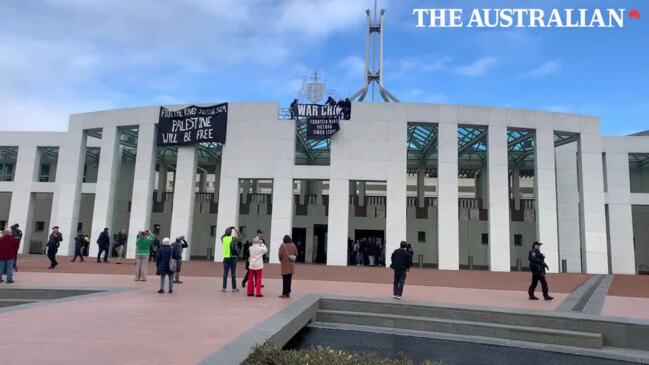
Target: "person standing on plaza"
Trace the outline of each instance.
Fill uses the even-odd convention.
[[[247,288],[247,295],[252,296],[256,294],[257,297],[263,297],[261,290],[262,286],[262,272],[264,265],[264,255],[269,251],[261,239],[258,236],[253,239],[252,245],[249,249],[250,253],[249,262],[249,269],[247,274],[249,278],[250,282]]]
[[[81,263],[82,262],[84,261],[83,255],[83,251],[85,243],[85,237],[82,233],[80,230],[75,238],[75,247],[74,256],[71,262],[76,262],[77,257],[79,257]]]
[[[245,274],[241,284],[242,287],[245,288],[247,283],[249,279],[249,264],[250,252],[250,248],[252,244],[250,241],[246,240],[247,241],[243,244],[242,251],[243,257],[245,264],[246,274]]]
[[[180,258],[179,252],[171,247],[170,238],[163,238],[160,248],[156,257],[156,271],[157,275],[160,275],[160,288],[158,292],[160,294],[164,294],[164,289],[165,277],[168,276],[168,292],[169,294],[173,293],[173,281],[177,263]],[[172,263],[172,259],[176,261]]]
[[[400,247],[393,252],[391,256],[391,263],[390,268],[394,269],[393,294],[393,299],[401,299],[405,283],[407,272],[409,270],[412,260],[412,255],[407,249],[407,243],[401,240]]]
[[[117,264],[121,264],[125,256],[128,237],[126,229],[122,229],[117,235],[115,243],[116,245],[117,256],[118,254]]]
[[[161,244],[157,234],[153,235],[147,230],[145,232],[147,236],[153,237],[152,238],[151,245],[149,249],[150,254],[149,255],[149,262],[156,262],[156,256],[159,248]]]
[[[50,261],[49,269],[53,269],[59,264],[56,260],[56,256],[60,243],[64,239],[61,233],[58,226],[54,226],[52,229],[52,233],[49,235],[47,245],[47,255]]]
[[[19,244],[12,234],[11,229],[5,229],[0,240],[0,282],[4,281],[3,280],[3,274],[6,272],[7,283],[13,283],[13,264],[17,258],[16,253],[18,249],[17,248]]]
[[[183,249],[188,248],[188,243],[185,239],[185,235],[180,235],[182,236],[178,236],[172,245],[172,249],[178,253],[180,257],[177,261],[177,267],[174,276],[174,283],[181,284],[180,278],[180,274],[183,254]]]
[[[104,228],[104,229],[100,234],[96,242],[99,247],[97,258],[97,263],[101,263],[101,259],[102,252],[104,255],[103,262],[106,263],[109,261],[107,260],[108,256],[110,243],[109,230],[108,228]]]
[[[16,223],[15,224],[11,226],[11,233],[15,240],[17,241],[18,245],[16,248],[16,258],[14,261],[13,266],[14,272],[17,272],[17,256],[21,241],[23,236],[23,232],[19,229],[19,225],[20,224]]]
[[[237,262],[236,241],[240,235],[238,230],[233,226],[227,228],[221,238],[222,243],[223,263],[223,283],[222,292],[227,292],[227,284],[228,274],[229,272],[231,277],[232,291],[235,292],[239,291],[236,286],[236,268]],[[236,232],[236,236],[232,235]]]
[[[534,295],[538,282],[541,282],[543,296],[545,300],[555,299],[549,295],[548,285],[545,276],[546,269],[550,268],[545,262],[545,256],[540,251],[541,242],[534,241],[529,252],[528,258],[530,265],[530,269],[532,273],[532,281],[528,290],[529,300],[538,300],[538,298]]]
[[[136,241],[136,264],[135,281],[146,281],[147,265],[147,259],[150,255],[150,247],[153,241],[153,236],[147,235],[146,231],[140,231],[137,236]]]
[[[283,237],[283,242],[280,247],[278,253],[281,266],[281,273],[283,281],[283,288],[281,298],[290,298],[292,279],[294,272],[295,272],[294,263],[297,257],[297,248],[288,234]]]

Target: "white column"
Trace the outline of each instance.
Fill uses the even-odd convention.
[[[547,126],[540,126],[536,131],[535,158],[536,228],[538,240],[543,243],[542,249],[545,256],[550,272],[560,272],[557,213],[557,194],[555,170],[555,159],[554,132],[552,128]]]
[[[135,244],[138,231],[146,229],[151,229],[150,224],[153,199],[152,197],[155,174],[156,151],[155,124],[143,124],[139,125],[136,157],[132,196],[131,201],[131,208],[128,232],[127,258],[135,258]]]
[[[438,162],[438,210],[440,213],[438,216],[438,231],[439,269],[444,270],[459,270],[459,233],[458,210],[458,158],[457,123],[440,123],[438,134],[439,157]]]
[[[332,179],[330,180],[329,197],[328,237],[327,244],[327,265],[347,266],[347,246],[349,218],[349,181],[346,179]]]
[[[94,244],[97,238],[104,228],[109,228],[111,234],[115,233],[112,226],[113,216],[113,211],[118,174],[121,164],[119,131],[117,127],[104,127],[102,133],[100,156],[96,186],[93,212],[92,227],[91,225],[89,252],[90,256],[96,256],[98,252],[98,245]]]
[[[168,167],[166,163],[160,163],[159,165],[158,178],[158,192],[156,198],[157,202],[161,202],[163,199],[166,193],[168,171]]]
[[[220,238],[224,233],[226,228],[232,226],[238,227],[239,213],[239,180],[235,177],[226,177],[221,175],[218,192],[219,192],[217,223],[217,227],[214,254],[214,261],[221,262],[223,261],[222,243]],[[222,171],[236,171],[236,166],[233,165],[231,169],[222,169]]]
[[[19,250],[21,254],[28,253],[30,236],[33,230],[32,221],[33,219],[31,197],[31,184],[35,179],[37,164],[37,150],[36,146],[30,145],[24,145],[19,147],[16,163],[16,167],[14,179],[14,186],[11,197],[8,226],[18,223],[23,233],[23,236]]]
[[[603,178],[601,136],[596,133],[581,133],[580,138],[580,176],[581,190],[580,188],[582,207],[581,212],[583,219],[583,227],[585,248],[586,268],[587,273],[596,274],[608,274],[608,255],[603,187]]]
[[[184,235],[189,244],[192,245],[192,233],[194,213],[195,193],[195,184],[197,163],[196,146],[179,146],[177,156],[177,166],[174,184],[173,207],[171,219],[170,238],[173,242],[177,236]],[[183,251],[183,259],[188,260],[190,255],[190,250],[187,249]]]
[[[521,208],[520,203],[521,199],[520,182],[520,172],[519,168],[517,164],[515,164],[512,169],[512,196],[515,210],[520,210]]]
[[[556,200],[558,220],[559,256],[560,261],[566,260],[568,272],[574,272],[578,273],[582,272],[581,244],[581,226],[579,208],[580,202],[579,185],[578,181],[577,142],[555,148],[556,184]],[[544,200],[544,204],[548,204],[548,200]]]
[[[417,207],[421,208],[422,207],[424,206],[425,190],[425,178],[424,169],[420,167],[417,171],[417,187],[416,185],[417,193]]]
[[[507,129],[505,126],[493,125],[488,127],[488,171],[487,175],[488,181],[488,197],[490,268],[491,271],[510,271],[511,266],[510,259],[509,203],[508,160]]]
[[[292,235],[293,195],[293,182],[292,178],[284,177],[275,177],[273,181],[273,189],[272,200],[273,208],[271,220],[270,238],[269,247],[269,259],[271,263],[279,263],[278,250],[285,234]]]
[[[630,186],[629,158],[627,152],[606,152],[606,168],[608,199],[608,210],[612,273],[617,274],[636,274],[635,255],[633,237],[633,228]]]
[[[385,264],[387,268],[391,263],[388,258],[394,250],[400,248],[400,242],[406,240],[407,230],[407,182],[406,165],[404,160],[403,168],[399,169],[401,173],[399,177],[395,177],[387,181],[386,234],[385,251],[386,257]],[[403,156],[406,156],[405,143]]]
[[[74,247],[73,241],[76,234],[78,222],[79,208],[81,197],[81,187],[85,154],[85,150],[87,137],[83,130],[73,130],[68,133],[65,143],[61,145],[58,160],[64,163],[60,165],[66,167],[57,169],[56,180],[56,191],[53,204],[58,208],[53,212],[50,227],[55,226],[59,226],[61,232],[64,238],[59,248],[60,255],[73,255]]]

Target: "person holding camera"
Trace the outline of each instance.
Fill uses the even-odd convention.
[[[550,269],[545,262],[545,256],[540,251],[541,242],[534,241],[531,249],[529,253],[528,258],[530,265],[530,269],[532,273],[532,281],[528,291],[530,301],[539,299],[534,295],[538,282],[541,282],[543,296],[545,300],[551,300],[554,298],[549,295],[547,282],[545,276],[546,269]]]
[[[261,291],[262,285],[262,272],[264,265],[264,256],[268,250],[261,238],[258,236],[253,239],[252,245],[249,249],[249,262],[247,275],[250,281],[247,288],[247,295],[249,296],[264,297]]]
[[[294,267],[294,263],[296,260],[298,252],[296,245],[292,241],[290,235],[285,235],[283,238],[283,242],[279,249],[279,260],[281,264],[281,273],[283,281],[283,288],[281,298],[290,298],[292,278],[295,270]]]
[[[239,231],[233,226],[226,228],[224,235],[221,235],[223,259],[223,283],[222,292],[227,292],[227,286],[228,272],[230,272],[232,287],[232,292],[238,292],[239,290],[236,286],[236,269],[238,253],[237,242],[239,235]],[[236,236],[232,235],[236,232]]]

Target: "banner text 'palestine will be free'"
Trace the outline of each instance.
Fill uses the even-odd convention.
[[[225,143],[226,138],[227,126],[228,104],[224,103],[205,107],[199,107],[194,105],[175,111],[160,107],[157,138],[157,145],[164,146],[191,145],[204,142],[214,142]]]

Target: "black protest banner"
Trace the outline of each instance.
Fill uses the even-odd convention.
[[[325,139],[329,138],[334,134],[340,129],[339,122],[339,118],[307,118],[307,139]]]
[[[228,103],[226,103],[204,107],[199,107],[194,105],[175,111],[160,107],[157,138],[157,144],[160,146],[167,146],[190,145],[205,142],[216,142],[225,143],[226,139],[228,108]]]

